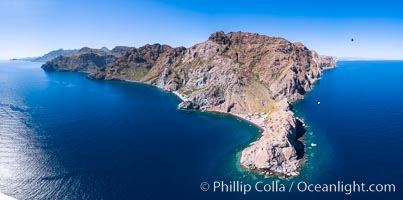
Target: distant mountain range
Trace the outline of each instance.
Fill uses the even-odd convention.
[[[56,58],[62,55],[73,54],[78,52],[80,50],[78,49],[65,50],[63,49],[58,49],[45,54],[46,55],[35,57],[31,57],[16,59],[11,59],[14,60],[21,60],[35,62],[47,62]],[[109,52],[111,50],[107,49],[109,48],[103,47],[102,48],[98,50],[105,52]]]
[[[337,61],[376,61],[387,60],[391,61],[396,60],[401,60],[403,59],[395,58],[385,58],[377,57],[379,58],[369,57],[332,57]]]

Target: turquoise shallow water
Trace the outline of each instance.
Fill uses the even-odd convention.
[[[344,199],[378,198],[399,199],[401,192],[382,194],[355,194],[348,196],[338,193],[299,193],[295,191],[282,193],[260,193],[252,192],[246,195],[238,193],[201,192],[200,182],[227,181],[237,180],[252,184],[262,179],[258,176],[243,172],[237,164],[237,153],[258,136],[258,129],[245,122],[225,115],[177,110],[177,105],[180,101],[176,96],[147,85],[114,81],[93,81],[85,79],[85,74],[75,73],[47,73],[41,70],[39,63],[19,62],[0,62],[0,191],[20,199],[210,199],[267,199],[274,198],[291,199],[298,198],[303,199],[314,198]],[[306,99],[296,103],[294,108],[299,116],[309,125],[306,136],[307,143],[317,143],[318,147],[307,150],[308,160],[299,178],[280,181],[288,186],[293,182],[304,181],[316,183],[330,183],[355,180],[370,183],[391,183],[402,186],[402,156],[403,88],[403,62],[338,62],[338,68],[327,71]],[[273,179],[263,180],[269,184]]]

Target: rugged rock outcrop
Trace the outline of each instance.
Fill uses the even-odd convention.
[[[277,107],[275,111],[271,111],[263,116],[263,120],[259,120],[262,116],[259,115],[245,116],[248,120],[256,120],[257,122],[263,129],[262,135],[258,140],[254,142],[248,147],[242,151],[240,162],[243,166],[251,170],[256,170],[265,174],[266,175],[271,175],[273,174],[285,176],[297,176],[299,173],[300,159],[303,154],[304,146],[298,139],[297,132],[298,121],[294,116],[293,112],[289,110],[289,106],[287,101],[284,99],[276,103]]]
[[[72,54],[68,54],[59,56],[52,60],[45,63],[42,67],[45,71],[66,71],[89,72],[94,72],[101,68],[114,63],[119,57],[123,56],[123,55],[132,48],[127,47],[117,47],[110,51],[106,51],[97,49],[93,49],[86,47],[84,47],[77,52]]]
[[[163,78],[168,76],[170,72],[169,68],[172,64],[175,59],[179,59],[179,55],[182,50],[183,52],[185,48],[173,48],[167,45],[153,44],[155,45],[146,45],[142,47],[138,48],[133,48],[131,49],[118,59],[111,65],[107,66],[102,69],[95,72],[87,76],[92,79],[104,79],[109,80],[114,79],[138,81],[146,82],[153,81],[154,85],[163,81],[165,86],[165,78]]]
[[[114,54],[114,49],[110,52],[96,52],[88,50],[82,50],[75,54],[60,57],[47,63],[42,67],[46,70],[69,71],[84,71],[91,72],[87,78],[109,80],[114,79],[144,82],[177,94],[184,100],[178,108],[230,113],[254,123],[263,128],[262,137],[243,151],[241,155],[241,165],[250,170],[293,176],[298,174],[300,160],[299,151],[303,151],[296,135],[297,123],[293,113],[289,108],[289,103],[302,98],[304,94],[312,89],[314,82],[321,77],[323,70],[335,67],[335,62],[331,57],[321,56],[314,51],[307,49],[302,43],[292,43],[282,38],[266,36],[252,33],[238,32],[227,33],[217,32],[211,35],[208,40],[188,48],[181,47],[175,48],[165,45],[154,44],[141,47],[127,49]]]

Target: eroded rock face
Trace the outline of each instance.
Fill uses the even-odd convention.
[[[266,36],[252,33],[238,32],[227,33],[217,32],[211,35],[208,40],[188,48],[181,47],[173,48],[167,45],[154,44],[136,48],[116,48],[110,52],[96,52],[87,49],[71,55],[58,57],[42,66],[45,70],[68,71],[83,71],[92,72],[87,78],[108,80],[113,79],[138,81],[150,84],[165,90],[175,92],[186,100],[178,106],[183,109],[198,109],[206,111],[227,112],[241,117],[249,121],[258,120],[263,132],[261,138],[243,151],[241,155],[241,165],[248,169],[293,176],[298,173],[300,159],[297,155],[300,148],[295,132],[297,124],[293,112],[289,110],[289,103],[302,98],[304,94],[312,89],[315,82],[321,77],[323,70],[335,67],[335,62],[331,57],[321,56],[305,47],[302,43],[292,43],[282,38]],[[248,113],[267,113],[253,120]]]
[[[88,72],[95,72],[100,69],[104,67],[112,64],[120,57],[125,53],[123,49],[126,49],[123,47],[115,48],[108,52],[101,50],[97,49],[93,49],[85,47],[81,49],[76,53],[62,55],[52,60],[45,63],[42,68],[47,71],[65,71]]]
[[[199,106],[194,104],[192,101],[185,101],[181,102],[178,106],[178,108],[182,109],[191,110],[195,110],[199,109]]]
[[[300,164],[297,151],[302,151],[297,140],[297,124],[295,116],[294,118],[294,113],[287,108],[279,108],[284,104],[288,104],[285,99],[278,103],[278,110],[270,113],[268,116],[268,121],[264,122],[262,136],[248,147],[242,151],[240,161],[241,164],[248,169],[266,173],[266,172],[290,176],[294,176],[298,175]]]

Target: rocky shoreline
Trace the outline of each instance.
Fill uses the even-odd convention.
[[[305,124],[302,119],[295,117],[294,112],[290,109],[290,105],[285,98],[282,101],[276,102],[277,110],[272,112],[273,111],[259,113],[241,114],[225,112],[218,110],[201,110],[204,112],[211,112],[229,115],[237,118],[256,126],[260,131],[260,137],[246,148],[242,150],[240,157],[240,166],[248,171],[252,171],[268,177],[276,176],[281,178],[294,177],[300,174],[299,170],[304,162],[304,158],[305,146],[304,141],[299,139],[305,134]],[[189,101],[186,95],[182,94],[177,91],[172,91],[171,93],[177,96],[182,101],[178,106],[179,109],[190,110],[184,103]],[[131,82],[142,83],[135,81],[128,81]],[[196,110],[200,109],[192,109]]]
[[[294,116],[294,114],[290,109],[289,103],[285,99],[277,103],[277,111],[266,113],[265,112],[259,113],[241,114],[224,112],[219,110],[202,110],[205,112],[221,113],[235,117],[247,122],[259,128],[260,132],[260,137],[246,148],[242,150],[240,157],[240,166],[248,171],[253,171],[265,176],[265,177],[276,176],[281,178],[298,176],[300,168],[304,160],[305,145],[302,140],[298,139],[303,135],[298,133],[297,129],[303,129],[302,120]],[[187,99],[184,95],[177,92],[172,92],[182,100],[182,103],[177,107],[183,109],[183,103],[187,101]],[[189,110],[186,106],[184,109]]]
[[[174,48],[167,45],[153,44],[137,48],[133,47],[116,47],[109,52],[102,51],[95,49],[84,48],[73,54],[60,56],[44,64],[42,68],[47,71],[83,71],[91,73],[86,78],[101,80],[123,80],[148,84],[173,93],[183,100],[177,107],[181,109],[196,110],[229,114],[240,118],[258,126],[262,131],[261,137],[241,152],[240,165],[247,170],[256,171],[265,175],[275,175],[287,177],[298,176],[300,167],[304,157],[304,144],[299,139],[298,129],[301,122],[294,115],[290,107],[291,103],[303,98],[305,94],[311,90],[315,82],[319,80],[324,70],[335,67],[336,63],[332,57],[322,56],[298,42],[292,43],[283,38],[260,35],[255,33],[235,32],[228,33],[216,32],[211,35],[208,40],[188,48],[180,47]]]

